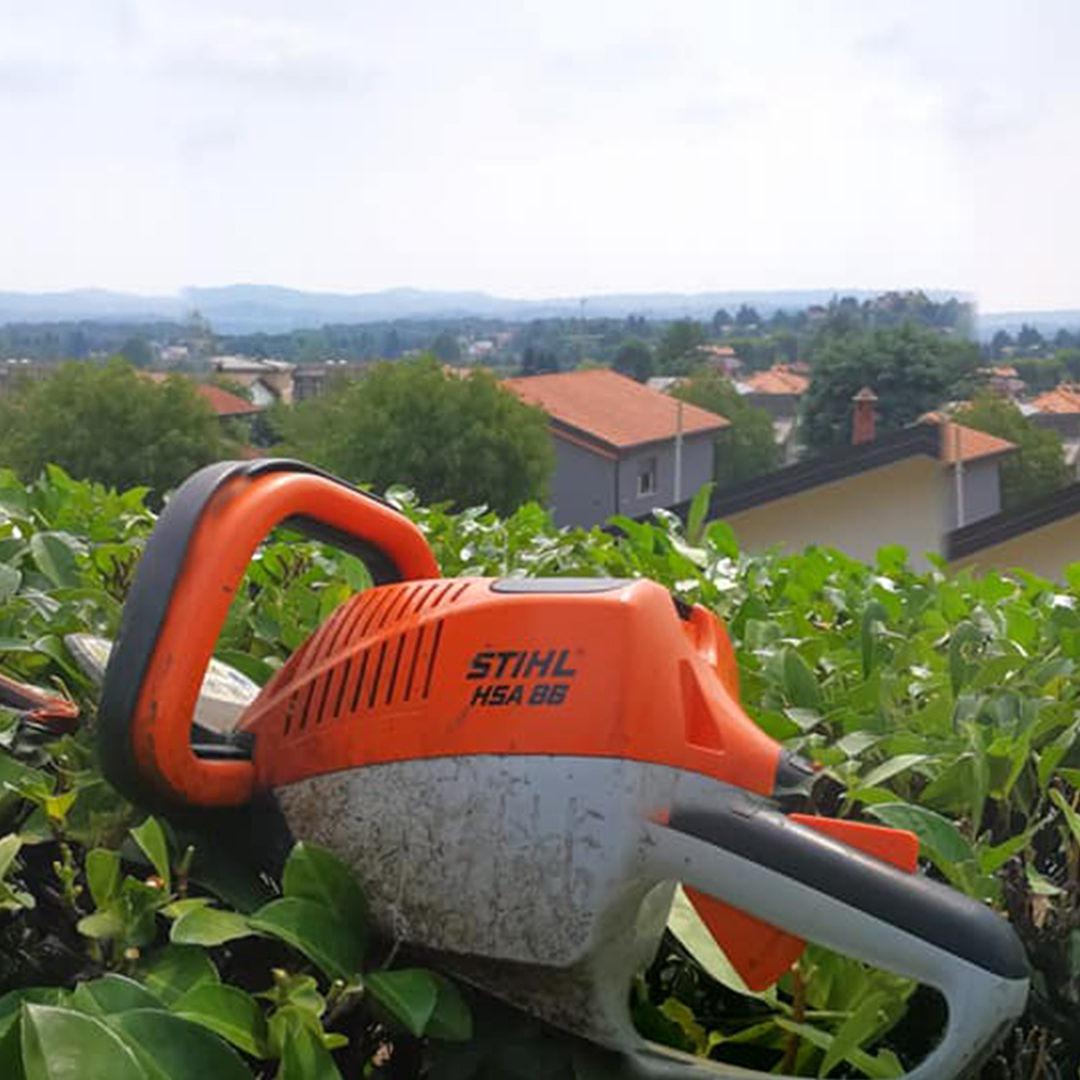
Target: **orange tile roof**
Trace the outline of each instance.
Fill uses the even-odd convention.
[[[205,400],[218,417],[229,417],[259,414],[262,410],[245,399],[213,384],[192,382],[193,387],[198,395]],[[171,377],[168,373],[141,371],[139,376],[156,383],[162,383]],[[184,378],[188,376],[178,376]]]
[[[540,407],[555,421],[617,448],[623,448],[675,437],[679,402],[668,395],[651,390],[629,378],[606,369],[593,370],[506,379],[502,385],[526,403]],[[682,404],[682,430],[686,436],[719,430],[730,423],[726,418],[690,404]]]
[[[764,394],[787,394],[800,395],[806,392],[809,386],[809,378],[793,371],[785,365],[777,365],[764,371],[745,377],[741,381],[755,393]]]
[[[210,406],[218,417],[229,417],[259,414],[260,409],[249,401],[241,397],[212,384],[204,383],[195,384],[195,390]]]
[[[1080,390],[1069,384],[1061,384],[1053,390],[1043,393],[1032,400],[1031,404],[1034,409],[1041,413],[1062,414],[1073,414],[1080,413]]]
[[[920,417],[920,422],[937,425],[941,431],[941,460],[947,464],[955,464],[959,455],[964,464],[1013,451],[1017,449],[1016,445],[1006,440],[956,422],[947,419],[942,413],[932,412]]]

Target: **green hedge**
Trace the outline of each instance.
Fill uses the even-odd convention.
[[[425,530],[446,576],[495,574],[648,576],[726,619],[739,654],[744,704],[763,729],[824,766],[814,796],[823,812],[912,828],[920,835],[926,870],[1007,914],[1024,941],[1036,971],[1030,1010],[982,1075],[1012,1079],[1076,1075],[1080,1053],[1080,819],[1074,809],[1080,776],[1077,663],[1080,658],[1080,566],[1065,588],[1022,572],[975,577],[911,571],[900,548],[883,549],[872,567],[823,548],[792,556],[741,554],[727,525],[700,523],[701,499],[687,528],[662,515],[649,525],[615,518],[618,531],[555,530],[537,506],[502,520],[480,509],[453,515],[390,494]],[[281,882],[267,882],[226,844],[139,813],[109,788],[96,769],[91,730],[48,743],[27,736],[0,709],[0,1075],[7,1077],[281,1077],[561,1077],[605,1075],[606,1065],[587,1049],[428,970],[399,966],[392,945],[369,937],[359,887],[333,858],[308,846],[295,849]],[[683,925],[631,991],[636,1022],[650,1036],[694,1053],[811,1076],[896,1076],[926,1051],[942,1018],[935,998],[901,980],[813,947],[775,990],[737,997],[731,972],[697,929]],[[113,493],[53,470],[29,487],[0,471],[0,671],[38,684],[64,687],[92,715],[96,692],[67,653],[62,636],[77,630],[112,635],[152,518],[140,491]],[[323,618],[367,579],[359,562],[287,536],[266,546],[228,620],[218,653],[262,682]]]

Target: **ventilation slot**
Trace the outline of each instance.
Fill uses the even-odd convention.
[[[443,626],[442,619],[435,626],[433,640],[424,681],[422,696],[425,701],[429,696],[439,650]]]
[[[352,694],[350,712],[355,713],[359,707],[361,693],[363,688],[370,650],[364,650],[359,657],[359,670]]]
[[[333,716],[336,720],[341,714],[342,706],[346,689],[352,669],[353,657],[347,656],[343,665],[338,665],[341,675],[333,711]]]

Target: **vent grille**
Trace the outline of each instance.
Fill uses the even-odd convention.
[[[416,582],[371,590],[342,605],[290,659],[280,675],[295,679],[328,662],[340,649],[348,649],[349,643],[373,640],[361,647],[349,649],[337,662],[310,677],[290,694],[284,708],[283,735],[298,735],[327,722],[351,715],[361,719],[365,712],[426,700],[431,692],[442,638],[442,617],[394,634],[392,627],[406,617],[432,612],[456,602],[469,587],[469,582]]]

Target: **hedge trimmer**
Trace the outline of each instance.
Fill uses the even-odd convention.
[[[255,827],[323,845],[347,861],[366,886],[374,917],[384,930],[467,980],[539,1017],[621,1052],[640,1073],[686,1077],[765,1076],[667,1049],[643,1039],[631,1022],[628,1001],[632,977],[654,957],[679,882],[749,988],[767,987],[789,969],[807,940],[937,988],[947,1000],[948,1025],[936,1049],[907,1076],[913,1080],[946,1080],[975,1065],[1023,1008],[1028,990],[1028,963],[1010,926],[993,911],[916,872],[917,840],[910,832],[785,812],[786,796],[806,785],[813,771],[761,731],[740,708],[734,652],[720,621],[702,607],[684,604],[651,581],[602,579],[443,579],[421,531],[386,504],[304,464],[272,460],[214,465],[191,477],[170,500],[144,552],[106,673],[99,719],[101,756],[110,779],[137,801],[172,808],[227,808],[260,799],[268,808]],[[260,542],[279,524],[298,529],[363,558],[376,584],[338,607],[224,732],[193,721],[203,678],[232,599]]]

